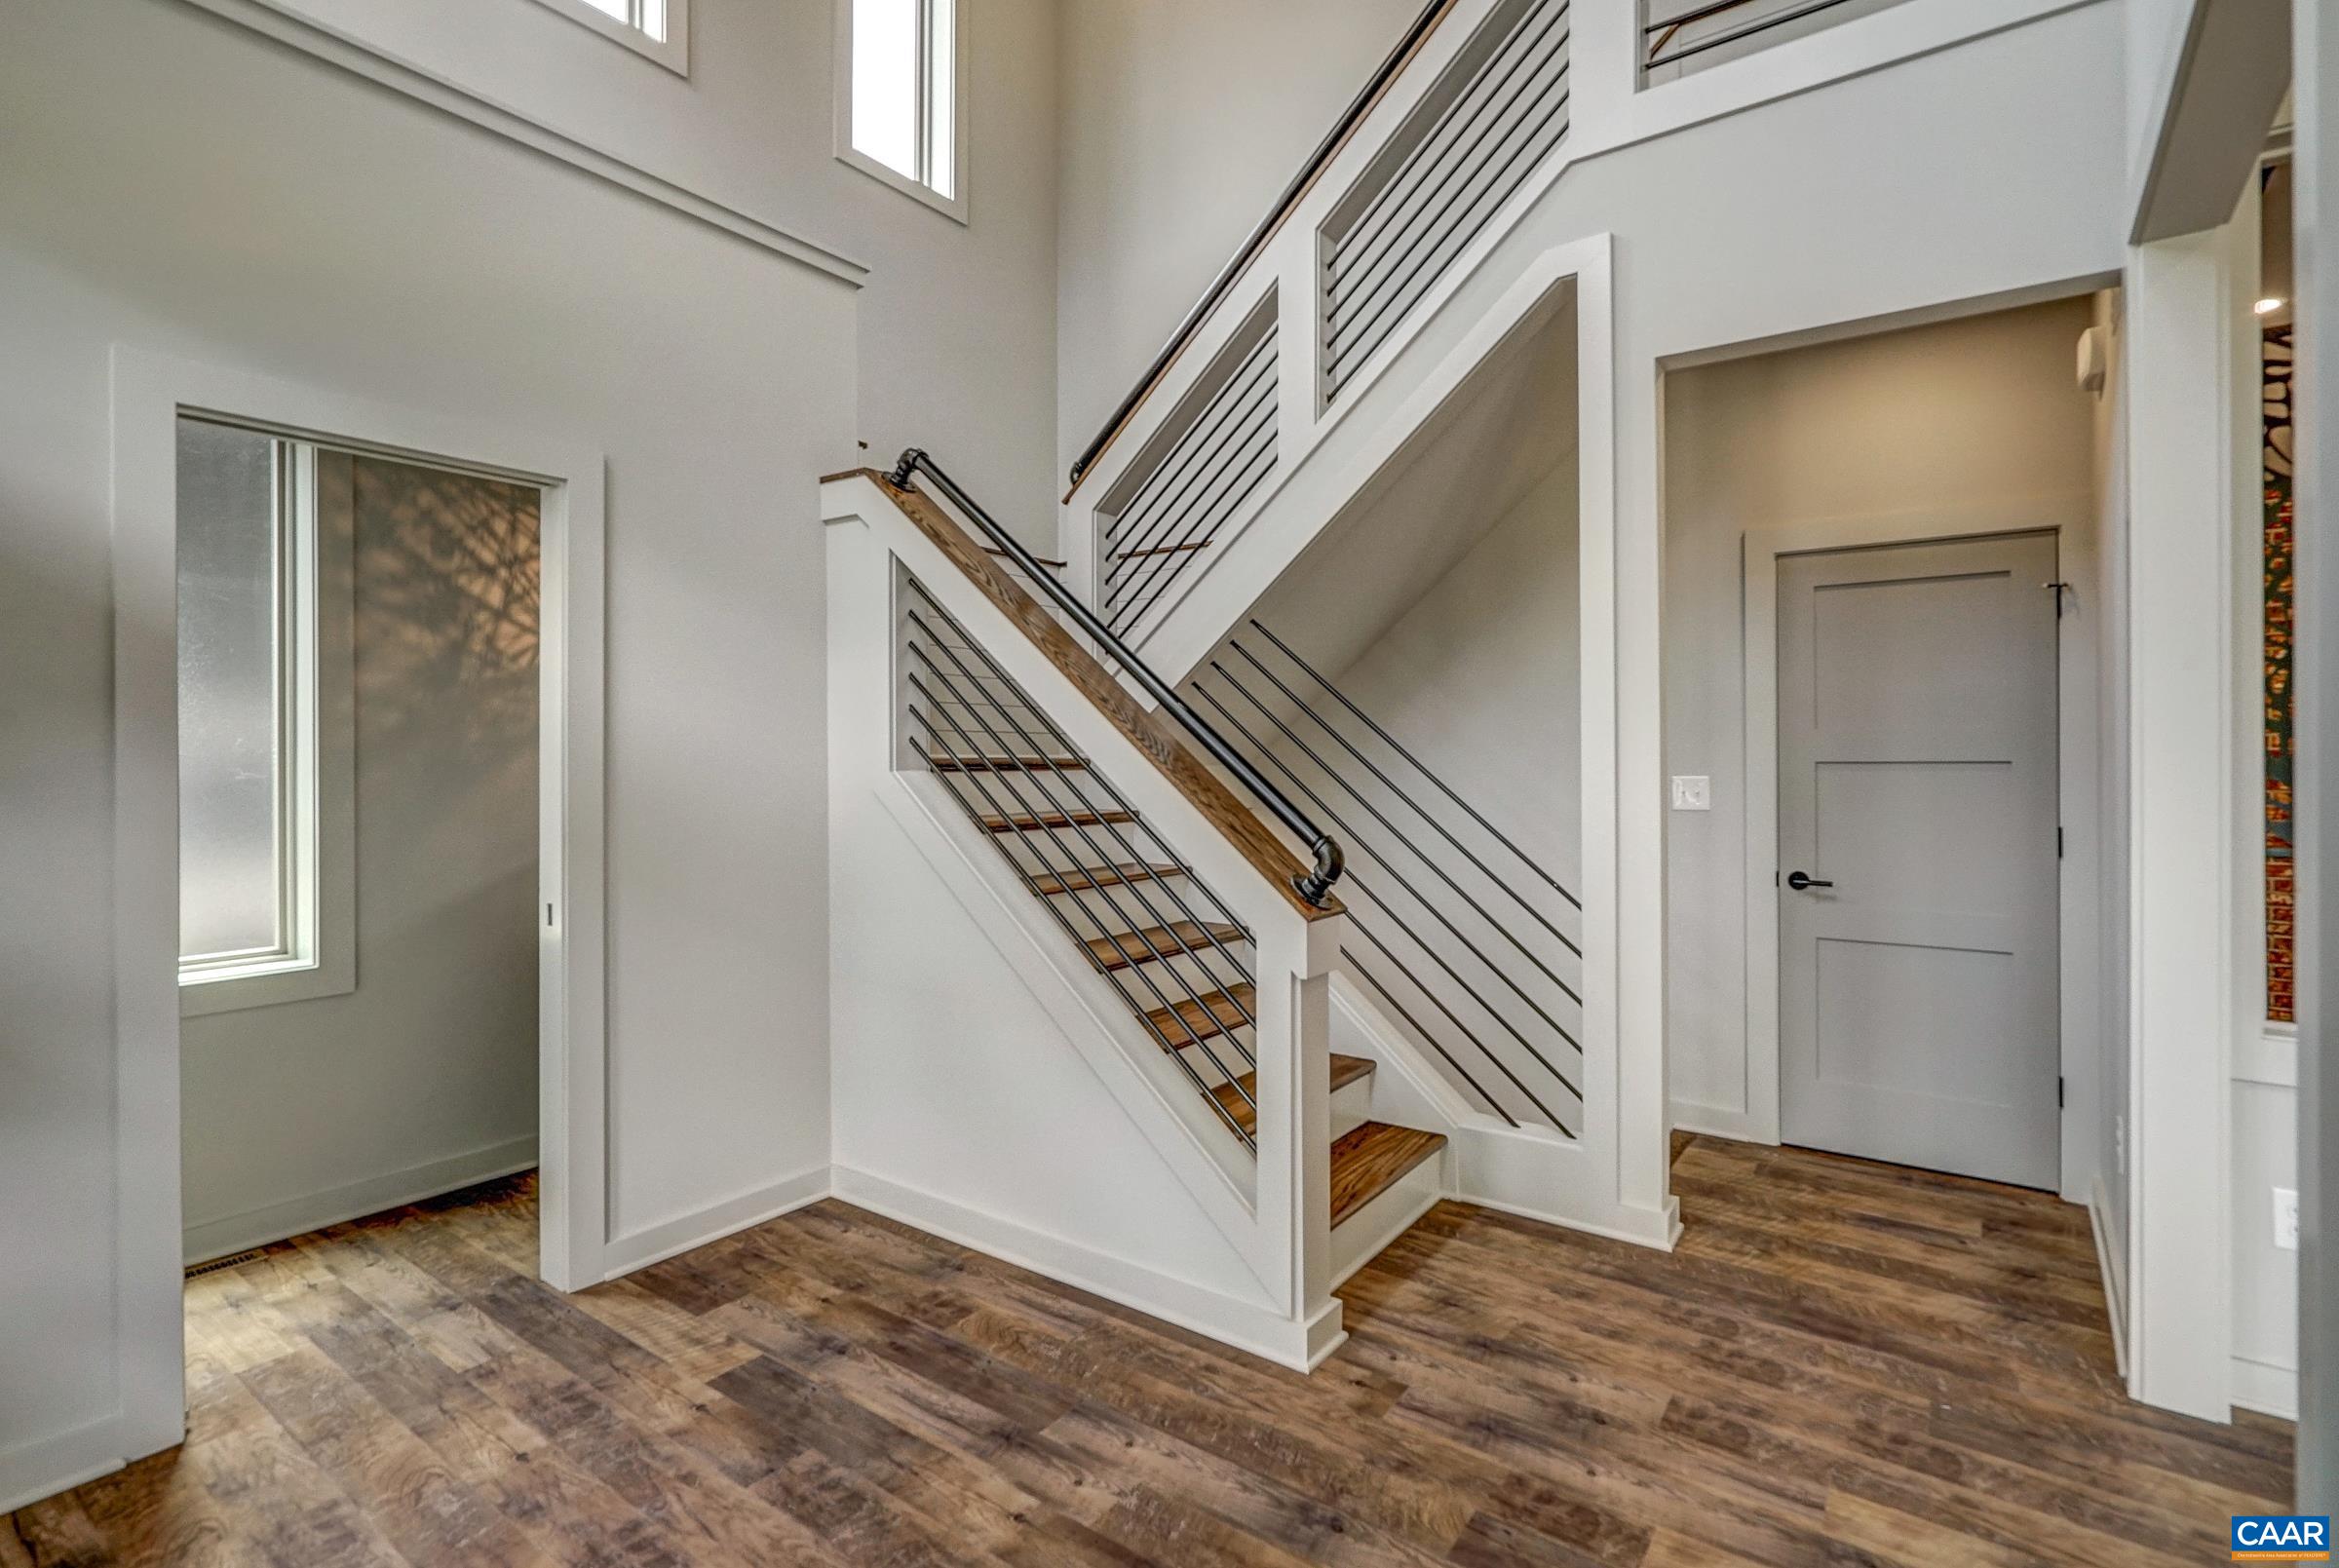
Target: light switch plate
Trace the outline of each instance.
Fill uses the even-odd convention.
[[[1709,811],[1711,807],[1711,784],[1709,776],[1673,776],[1671,780],[1671,806],[1674,811]]]
[[[2297,1250],[2299,1246],[2300,1212],[2298,1192],[2293,1189],[2274,1188],[2273,1195],[2275,1244],[2281,1249]]]

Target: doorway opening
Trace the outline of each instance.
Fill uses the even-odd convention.
[[[181,414],[176,425],[179,960],[184,1259],[190,1267],[535,1167],[538,1153],[541,487],[454,467],[382,456],[250,426]]]
[[[2118,297],[2109,292],[1920,322],[1668,369],[1667,381],[1667,739],[1673,809],[1668,836],[1668,1070],[1676,1128],[1765,1143],[1785,1143],[2089,1199],[2105,1150],[2108,910],[2099,882],[2117,827],[2100,761],[2118,751],[2104,670],[2119,614],[2121,509],[2114,453]]]

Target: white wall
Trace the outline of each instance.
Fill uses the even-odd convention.
[[[215,1256],[533,1164],[537,1145],[537,715],[538,493],[525,488],[373,459],[354,461],[356,991],[341,995],[186,1018],[181,1030],[183,1207],[189,1260]]]
[[[2092,596],[2100,611],[2101,635],[2096,675],[2096,752],[2099,766],[2096,816],[2098,997],[2103,1067],[2099,1089],[2091,1199],[2115,1322],[2125,1334],[2130,1220],[2128,1139],[2131,1079],[2128,896],[2130,886],[2128,571],[2125,305],[2119,290],[2106,290],[2096,297],[2092,323],[2106,345],[2106,388],[2094,403],[2092,437],[2096,533],[2100,546]]]
[[[0,1504],[104,1461],[114,1363],[110,855],[109,347],[120,342],[325,385],[359,397],[543,432],[607,452],[611,1232],[622,1239],[759,1193],[827,1160],[824,591],[816,477],[851,444],[855,307],[848,287],[172,2],[87,0],[70,7],[14,7],[0,62],[0,787],[11,824],[0,845]]]
[[[1426,514],[1413,487],[1400,479],[1385,501],[1459,533],[1479,532],[1476,543],[1382,629],[1342,628],[1369,644],[1345,667],[1267,612],[1265,623],[1564,886],[1583,896],[1578,471],[1571,443],[1542,453],[1547,469],[1490,523],[1469,513],[1470,503],[1488,504],[1484,487]],[[1559,1040],[1398,878],[1408,881],[1509,976],[1581,1039],[1581,1014],[1513,944],[1514,939],[1581,992],[1583,964],[1369,770],[1289,704],[1241,656],[1219,656],[1238,680],[1331,766],[1339,784],[1216,674],[1196,678],[1257,736],[1279,765],[1263,770],[1281,785],[1294,776],[1327,801],[1345,827],[1297,792],[1293,797],[1347,847],[1358,879],[1395,910],[1359,917],[1556,1115],[1572,1119],[1579,1108],[1515,1039],[1465,997],[1463,982],[1476,988],[1579,1088],[1585,1077]],[[1245,630],[1237,639],[1300,694],[1559,932],[1580,938],[1584,917],[1266,642]],[[1354,943],[1374,980],[1359,987],[1400,1034],[1408,1032],[1376,987],[1391,987],[1400,1006],[1427,1024],[1440,1012],[1366,938]],[[1438,1035],[1483,1090],[1523,1120],[1540,1120],[1534,1105],[1448,1025]],[[1315,600],[1340,593],[1337,578],[1313,577]],[[1463,1079],[1436,1066],[1477,1110],[1484,1107]],[[1549,432],[1513,431],[1514,440],[1552,442]],[[1470,912],[1475,900],[1502,929]],[[1428,858],[1404,850],[1400,829]]]
[[[1072,0],[1062,7],[1058,334],[1059,480],[1189,310],[1422,10],[1421,0],[1280,0],[1264,7],[1246,0]]]
[[[1910,513],[2021,517],[2091,535],[2091,401],[2074,387],[2072,351],[2092,308],[2084,298],[1679,371],[1667,379],[1666,733],[1668,771],[1712,778],[1712,812],[1670,814],[1668,869],[1669,980],[1668,1033],[1671,1097],[1683,1125],[1727,1127],[1749,1107],[1745,1044],[1745,729],[1742,655],[1742,538],[1750,531],[1832,519]],[[2084,648],[2094,607],[2077,604],[2090,620],[2065,622],[2065,658]]]
[[[1577,511],[1578,469],[1571,450],[1463,557],[1333,681],[1572,890],[1582,862]]]
[[[1049,0],[974,0],[962,7],[970,85],[968,223],[962,224],[833,158],[833,0],[691,0],[691,75],[686,79],[532,0],[262,0],[367,44],[670,182],[869,267],[859,314],[857,434],[885,467],[908,444],[926,445],[1001,516],[1040,540],[1054,536],[1057,7]],[[254,9],[254,0],[198,0],[233,12]],[[829,459],[831,471],[857,460],[849,443]]]

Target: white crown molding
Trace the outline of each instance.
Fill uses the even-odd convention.
[[[180,0],[186,4],[440,111],[506,140],[564,164],[783,257],[858,287],[869,269],[841,253],[692,190],[461,86],[390,56],[363,40],[323,25],[301,14],[289,0]]]

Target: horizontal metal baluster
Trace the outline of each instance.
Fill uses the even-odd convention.
[[[1370,888],[1352,872],[1352,881],[1361,895],[1386,915],[1468,995],[1548,1071],[1564,1083],[1568,1082],[1510,1018],[1484,999],[1444,956],[1427,942],[1390,902],[1374,894]],[[1423,907],[1431,911],[1491,974],[1505,982],[1540,1018],[1581,1054],[1582,1046],[1518,987],[1509,975],[1493,963],[1459,932],[1445,916],[1400,876],[1399,880]],[[1220,712],[1270,761],[1274,763],[1320,807],[1329,813],[1329,808],[1235,718],[1221,708]],[[1342,828],[1354,840],[1353,830]],[[1203,695],[1218,707],[1206,691]]]
[[[1273,418],[1254,423],[1245,422],[1233,427],[1233,440],[1213,458],[1208,474],[1201,477],[1198,487],[1147,525],[1145,531],[1114,544],[1107,580],[1124,569],[1134,552],[1158,543],[1182,524],[1190,527],[1196,518],[1208,519],[1222,491],[1220,482],[1231,470],[1239,472],[1257,460],[1262,451],[1271,456],[1279,439]]]
[[[1139,912],[1131,930],[1155,960],[1166,960],[1174,954],[1194,957],[1212,988],[1224,988],[1228,982],[1210,969],[1202,949],[1193,948],[1169,930],[1177,923],[1153,905],[1142,887],[1123,882],[1118,893],[1112,887],[1090,889],[1102,899],[1113,920],[1131,920],[1121,901],[1122,892],[1136,902]],[[1088,824],[1071,823],[1067,830],[1076,831],[1090,854],[1097,856],[1102,864],[1114,863],[1113,857],[1096,843]],[[1209,934],[1208,924],[1197,921],[1211,948],[1219,952],[1244,982],[1252,977],[1214,936]],[[1175,945],[1170,951],[1159,948],[1144,933],[1153,927],[1163,928]],[[1185,975],[1172,967],[1172,973],[1188,995],[1188,1000],[1205,1005]],[[1075,788],[1078,810],[1100,816],[1092,802]],[[1162,887],[1190,920],[1192,914],[1166,884]],[[1077,808],[1054,806],[1043,797],[1043,807],[1071,816]],[[978,719],[987,733],[997,742],[996,730],[985,720]],[[923,659],[927,658],[913,640],[911,650]],[[922,691],[926,689],[913,673],[910,680]],[[1087,869],[1075,863],[1065,868],[1074,871]],[[1112,824],[1102,823],[1109,831]]]
[[[1572,1001],[1581,1006],[1584,999],[1505,926],[1492,918],[1440,865],[1422,854],[1367,800],[1348,785],[1332,768],[1231,674],[1213,661],[1210,667],[1253,706],[1263,716],[1331,781],[1338,784],[1396,836],[1487,924],[1495,930]],[[1372,857],[1423,907],[1427,909],[1546,1021],[1564,1035],[1566,1031],[1510,976],[1507,971],[1486,957],[1433,901],[1421,894],[1387,857],[1376,855]],[[1331,818],[1338,829],[1362,843],[1361,837],[1288,766],[1269,752],[1279,768]],[[1207,689],[1197,684],[1195,689],[1208,696]],[[1242,725],[1229,714],[1229,721]],[[1254,737],[1251,744],[1261,746]]]
[[[1386,57],[1260,222],[1181,321],[1156,358],[1075,463],[1068,478],[1075,488],[1162,381],[1169,370],[1276,234],[1321,173],[1381,99],[1386,91],[1455,4],[1455,0],[1433,0]]]
[[[1182,854],[1170,846],[1102,771],[1095,771],[1093,777],[1119,808],[1130,813],[1163,858],[1177,865],[1191,885],[1199,889],[1229,924],[1242,925],[1242,921],[1207,882],[1203,881]],[[1070,754],[1080,755],[1079,749],[1046,712],[1033,706],[1027,709],[1044,730]],[[946,624],[957,626],[913,578],[910,584]],[[1007,679],[994,659],[978,646],[969,645],[968,652]],[[1205,925],[1177,896],[1173,886],[1165,890],[1189,919]],[[1116,829],[1113,835],[1132,860],[1145,860]],[[1248,980],[1248,972],[1229,955]]]
[[[1565,1125],[1502,1057],[1468,1029],[1441,997],[1420,979],[1386,941],[1352,916],[1352,924],[1415,988],[1418,993],[1427,998],[1476,1045],[1487,1060],[1555,1126],[1564,1128]],[[1568,1080],[1521,1039],[1521,1043],[1551,1076],[1581,1100],[1581,1094]],[[1464,983],[1464,992],[1499,1021],[1506,1021]],[[1418,937],[1414,937],[1416,945],[1432,959],[1438,959],[1436,951],[1420,944]]]
[[[1504,160],[1499,175],[1474,202],[1483,199],[1483,208],[1466,208],[1447,220],[1447,226],[1394,288],[1385,291],[1356,337],[1332,347],[1327,374],[1342,387],[1387,339],[1438,278],[1483,233],[1497,210],[1516,194],[1520,181],[1566,138],[1565,98],[1553,110],[1555,118],[1538,129]],[[1492,194],[1516,167],[1518,175],[1498,197]]]
[[[1391,734],[1258,619],[1253,618],[1248,622],[1314,681],[1401,756],[1423,776],[1580,911],[1581,901],[1519,847]]]
[[[1192,956],[1212,988],[1233,998],[1231,984],[1212,970],[1205,954],[1208,950],[1216,950],[1233,969],[1242,981],[1251,981],[1251,976],[1211,931],[1208,922],[1196,920],[1191,911],[1166,883],[1159,885],[1184,915],[1198,927],[1208,947],[1204,949],[1195,949],[1176,936],[1174,920],[1166,918],[1152,904],[1142,887],[1124,883],[1120,887],[1137,903],[1142,916],[1131,930],[1154,959],[1167,961],[1170,955],[1158,947],[1146,933],[1151,927],[1163,930],[1182,955]],[[1208,1005],[1195,989],[1186,975],[1173,964],[1166,964],[1171,975],[1206,1018],[1213,1015]],[[1087,824],[1074,823],[1073,828],[1091,853],[1098,857],[1098,864],[1115,864],[1113,857],[1097,845]],[[1118,895],[1112,888],[1093,888],[1089,890],[1103,899],[1115,919],[1128,919]],[[1093,815],[1102,816],[1074,784],[1071,791]],[[1255,1061],[1237,1039],[1229,1042],[1254,1067]],[[996,742],[1000,738],[985,719],[983,726]],[[1254,1022],[1246,1011],[1242,1010],[1238,1001],[1237,1008],[1246,1022]],[[1024,742],[1028,743],[1032,737],[1016,725]],[[913,624],[923,625],[913,609],[910,613]],[[1175,1006],[1166,997],[1162,997],[1163,1006]],[[1210,1052],[1213,1065],[1219,1065],[1215,1053]],[[1102,823],[1110,832],[1115,824]],[[916,642],[911,642],[913,652],[919,651]],[[1084,869],[1076,865],[1069,869]]]
[[[1500,131],[1485,162],[1457,171],[1459,176],[1432,198],[1420,224],[1409,226],[1410,237],[1403,248],[1393,247],[1341,286],[1344,297],[1380,300],[1362,319],[1344,315],[1329,336],[1332,361],[1348,357],[1343,346],[1375,324],[1401,290],[1379,287],[1399,275],[1406,258],[1423,253],[1423,235],[1434,234],[1427,252],[1434,256],[1482,194],[1501,185],[1504,177],[1566,104],[1567,95],[1562,93],[1541,120],[1536,117],[1542,94],[1568,77],[1567,32],[1559,33],[1557,53],[1546,57],[1479,136]]]
[[[1229,644],[1336,743],[1436,830],[1476,868],[1580,959],[1583,955],[1582,948],[1474,853],[1442,823],[1426,812],[1369,758],[1237,640]],[[1428,863],[1429,859],[1406,836],[1376,810],[1373,815],[1384,822],[1414,855]],[[1373,809],[1361,792],[1342,783],[1353,795],[1369,810]]]
[[[1131,816],[1163,857],[1178,866],[1192,886],[1199,888],[1229,924],[1240,926],[1244,923],[1122,793],[1105,774],[1092,768],[1089,775],[1112,799],[1117,807]],[[1147,878],[1161,884],[1162,890],[1186,919],[1207,932],[1211,923],[1198,915],[1179,894],[1175,885],[1162,878]],[[1077,747],[1046,714],[1026,701],[1026,708],[1068,754],[1081,755]],[[1119,824],[1105,823],[1104,828],[1131,862],[1154,863],[1122,834]],[[1212,937],[1213,944],[1243,982],[1255,984],[1255,977],[1232,951]],[[913,580],[929,606],[952,626],[956,625]],[[997,671],[998,668],[987,653],[978,647],[969,647],[976,657]],[[923,628],[924,624],[913,608],[909,613],[912,623]],[[1246,1023],[1255,1021],[1238,1003],[1237,1009]],[[1017,724],[1017,731],[1030,741],[1030,734]]]
[[[1263,452],[1272,462],[1280,439],[1276,415],[1279,384],[1271,379],[1259,394],[1257,404],[1244,410],[1240,419],[1230,427],[1225,444],[1211,454],[1207,471],[1197,471],[1190,491],[1147,520],[1142,530],[1114,541],[1108,551],[1108,576],[1117,575],[1131,558],[1142,555],[1198,518],[1207,521],[1217,512],[1228,485],[1228,475],[1247,469]]]
[[[1681,60],[1803,19],[1847,2],[1847,0],[1812,0],[1809,4],[1757,19],[1744,26],[1684,47],[1661,57],[1651,57],[1645,62],[1644,69],[1654,69],[1677,63]]]
[[[1159,1036],[1164,1032],[1153,1024],[1152,1014],[1156,1010],[1143,1008],[1142,999],[1131,995],[1130,979],[1140,980],[1156,1000],[1158,1010],[1166,1012],[1190,1036],[1188,1044],[1200,1051],[1215,1069],[1229,1082],[1235,1084],[1237,1093],[1249,1101],[1250,1095],[1241,1088],[1238,1073],[1231,1071],[1210,1047],[1208,1039],[1187,1022],[1175,1004],[1154,979],[1152,964],[1135,962],[1127,963],[1117,971],[1108,969],[1098,957],[1089,938],[1080,937],[1063,915],[1061,907],[1046,895],[1039,893],[1036,881],[1026,876],[1025,880],[1035,894],[1048,902],[1051,911],[1074,937],[1094,968],[1108,978],[1123,995],[1135,1004],[1143,1021]],[[1149,910],[1134,928],[1137,937],[1157,961],[1177,979],[1206,1019],[1211,1016],[1210,1010],[1193,991],[1192,986],[1169,960],[1170,955],[1160,950],[1144,934],[1149,924],[1159,921],[1159,915]],[[974,782],[986,802],[995,813],[1001,809],[987,785],[981,784],[979,775],[966,776]],[[1049,865],[1048,853],[1035,847],[1035,857],[1043,866]],[[909,677],[912,687],[926,693],[924,683],[913,672]],[[962,741],[971,741],[965,730],[953,722],[952,727]],[[1127,918],[1117,902],[1111,902],[1115,919]],[[1079,869],[1066,852],[1066,869]],[[1018,874],[1023,874],[1020,864],[1011,853],[1007,858],[1016,864]],[[1175,1056],[1183,1048],[1172,1045],[1169,1048]],[[1123,947],[1122,952],[1125,958],[1131,956]],[[918,650],[914,640],[910,645],[913,652]],[[1254,1060],[1247,1064],[1256,1068]],[[1222,1112],[1226,1109],[1222,1104],[1218,1107]],[[1114,944],[1117,948],[1121,945],[1115,940]],[[1190,1072],[1192,1063],[1186,1063]],[[1085,840],[1085,827],[1082,831]]]
[[[1325,282],[1336,286],[1341,256],[1360,252],[1392,224],[1477,116],[1485,101],[1499,92],[1517,67],[1522,39],[1534,31],[1544,17],[1540,0],[1528,0],[1494,48],[1485,54],[1462,87],[1389,174],[1346,231],[1332,240],[1324,265]]]
[[[1212,515],[1190,524],[1182,544],[1191,543],[1207,521],[1212,532],[1203,534],[1200,543],[1208,545],[1214,537],[1214,530],[1224,525],[1277,468],[1278,454],[1271,427],[1268,440],[1246,465]],[[1133,628],[1170,583],[1190,565],[1198,553],[1159,556],[1141,577],[1131,581],[1124,598],[1130,601],[1130,607],[1119,613],[1122,626]],[[1149,584],[1157,585],[1140,599]]]
[[[1198,746],[1306,847],[1312,865],[1291,878],[1292,891],[1309,906],[1330,912],[1337,906],[1331,892],[1343,871],[1344,850],[1220,736],[1178,694],[1176,688],[1145,663],[1090,605],[1064,586],[1043,577],[1038,585],[1070,627],[1095,640],[1105,658],[1119,666],[1122,676],[1157,703],[1160,715],[1183,728]],[[903,490],[922,473],[960,515],[1009,555],[1030,567],[1037,559],[929,455],[919,448],[905,450],[883,483]]]
[[[1530,79],[1567,8],[1532,4],[1422,144],[1433,156],[1408,172],[1412,182],[1400,201],[1361,220],[1338,240],[1330,264],[1330,280],[1337,289],[1383,251],[1391,235],[1401,232],[1425,196],[1434,196],[1440,180],[1429,176],[1467,162],[1488,127],[1515,100],[1521,71]],[[1488,110],[1499,98],[1502,106]]]
[[[1184,484],[1197,465],[1197,455],[1208,451],[1199,462],[1206,463],[1220,449],[1231,429],[1240,425],[1238,415],[1255,394],[1263,380],[1277,373],[1276,334],[1271,330],[1248,354],[1164,458],[1162,465],[1142,483],[1108,527],[1107,538],[1115,538],[1164,504],[1171,488]]]
[[[1422,205],[1403,225],[1383,236],[1387,244],[1369,262],[1361,260],[1330,286],[1323,336],[1327,362],[1348,358],[1348,346],[1422,270],[1421,258],[1436,253],[1459,222],[1484,206],[1488,217],[1500,203],[1484,204],[1489,193],[1500,189],[1520,146],[1532,144],[1554,119],[1564,116],[1568,63],[1564,53],[1555,57],[1556,69],[1521,84],[1524,94],[1499,118],[1482,129],[1492,145],[1472,148],[1473,161],[1442,172],[1442,183],[1426,191]]]
[[[1182,1055],[1182,1048],[1154,1023],[1150,1011],[1134,1005],[1138,1001],[1110,974],[1102,970],[1091,952],[1091,962],[1132,1006],[1142,1023],[1209,1103],[1222,1121],[1255,1153],[1256,1138],[1243,1128],[1231,1109],[1213,1093],[1197,1069]],[[1031,893],[1043,904],[1070,939],[1081,945],[1083,953],[1090,952],[1075,927],[1050,898],[1040,888],[1037,881],[1012,855],[1007,859]],[[911,719],[927,732],[929,745],[939,744],[941,737],[913,703],[906,708]],[[985,788],[981,791],[985,803],[996,814],[1001,808]],[[1184,1027],[1184,1020],[1171,1008],[1171,1015]],[[966,802],[953,791],[963,810]]]
[[[1489,1107],[1509,1125],[1515,1128],[1520,1124],[1461,1063],[1429,1029],[1425,1028],[1396,998],[1385,984],[1346,946],[1339,948],[1341,958],[1450,1066]],[[1491,1052],[1464,1025],[1454,1018],[1455,1026],[1485,1055],[1492,1059]],[[1438,998],[1424,991],[1434,1003]]]

